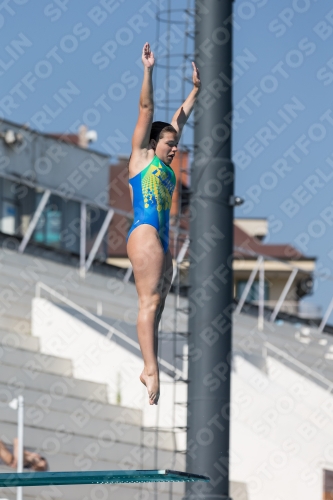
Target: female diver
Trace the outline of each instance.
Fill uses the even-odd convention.
[[[144,362],[144,367],[140,377],[141,382],[147,387],[150,405],[157,405],[159,397],[159,371],[157,357],[157,339],[158,327],[164,307],[167,294],[171,288],[172,268],[172,258],[168,247],[169,233],[169,215],[172,197],[176,182],[176,177],[170,165],[175,155],[182,130],[191,113],[200,89],[200,79],[197,67],[193,62],[193,88],[184,103],[176,112],[170,124],[162,122],[153,122],[154,105],[153,96],[152,74],[154,63],[154,56],[147,42],[143,47],[142,58],[144,73],[139,105],[139,115],[132,139],[132,152],[129,164],[129,184],[134,213],[134,220],[128,234],[127,251],[132,265],[139,302],[139,310],[137,324],[138,338]]]

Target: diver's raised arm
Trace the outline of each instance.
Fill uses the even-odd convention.
[[[198,69],[194,62],[192,62],[193,72],[192,76],[193,84],[193,88],[188,96],[184,102],[180,107],[175,113],[172,119],[171,124],[176,130],[178,134],[178,139],[179,141],[182,131],[182,130],[188,119],[192,111],[197,98],[200,91],[201,85],[199,70]]]
[[[153,93],[152,74],[155,61],[153,52],[151,50],[149,43],[145,43],[142,53],[142,60],[144,67],[144,74],[139,103],[139,115],[132,139],[132,154],[136,151],[148,148],[151,126],[153,119],[154,108]]]

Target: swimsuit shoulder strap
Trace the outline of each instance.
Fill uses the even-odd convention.
[[[129,183],[139,176],[148,169],[151,165],[158,166],[160,163],[160,161],[156,155],[155,155],[151,162],[143,169],[134,176],[130,178],[129,179]]]

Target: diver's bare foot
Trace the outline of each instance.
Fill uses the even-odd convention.
[[[145,368],[140,376],[140,381],[147,387],[149,398],[149,404],[152,405],[157,405],[158,404],[159,394],[159,374],[158,370],[150,371],[148,374]]]

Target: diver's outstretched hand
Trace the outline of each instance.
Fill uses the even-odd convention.
[[[151,50],[150,46],[148,42],[146,42],[143,48],[142,55],[142,61],[144,66],[148,68],[152,68],[154,65],[155,61],[153,52]]]
[[[193,81],[193,85],[198,88],[200,88],[201,84],[199,69],[198,68],[194,62],[192,62],[193,72],[192,79]]]

